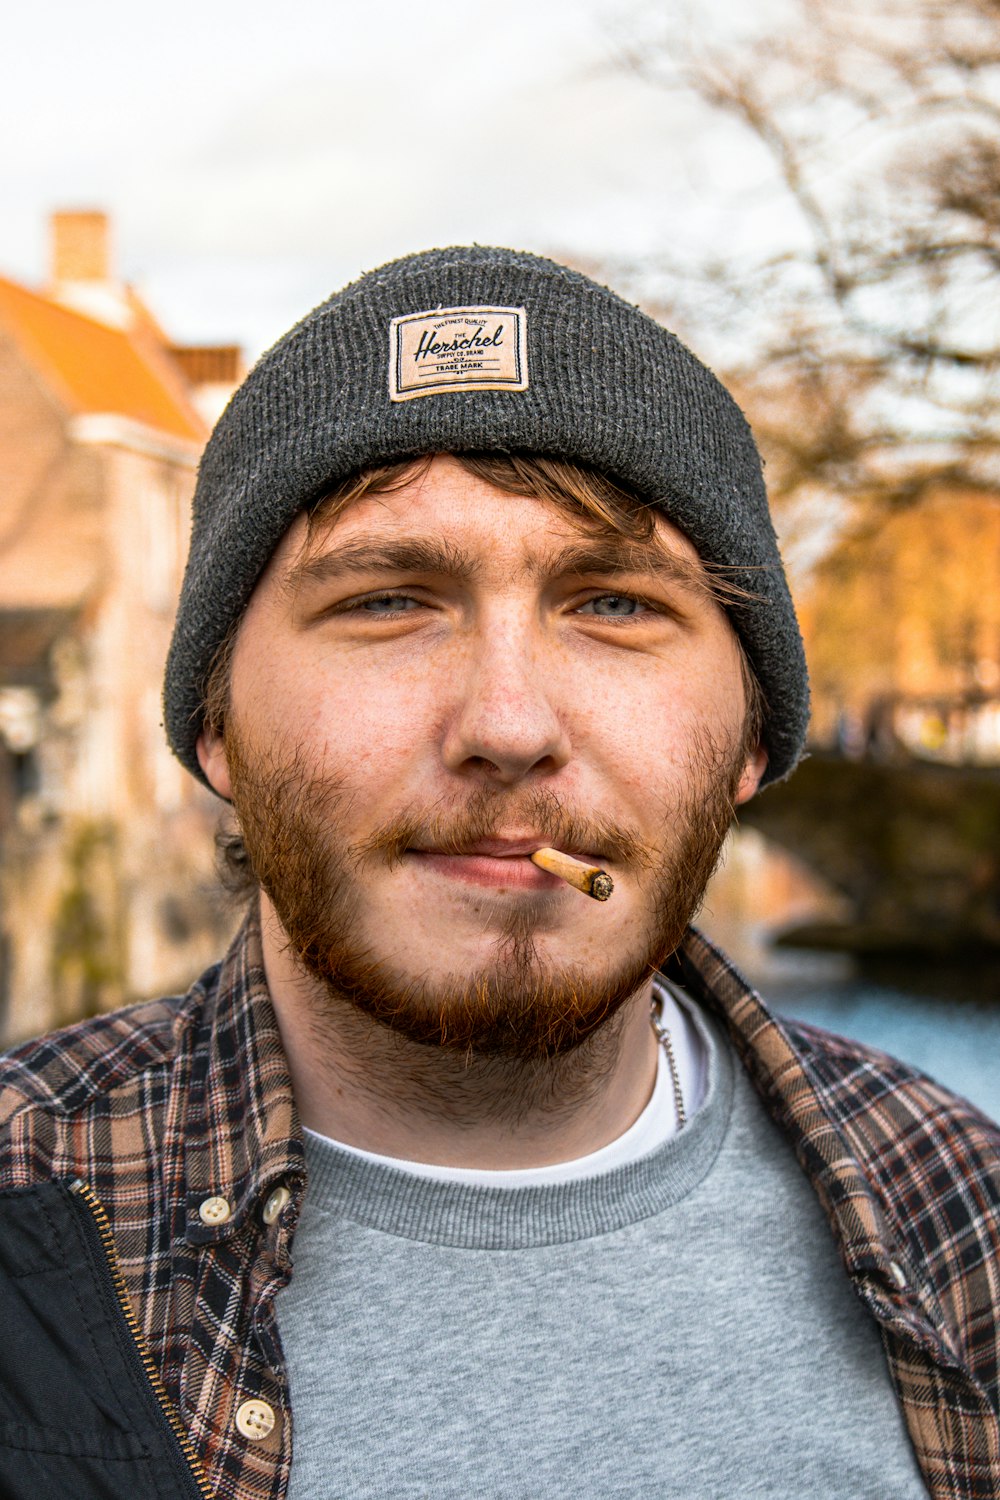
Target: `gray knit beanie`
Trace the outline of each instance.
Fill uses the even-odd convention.
[[[759,457],[745,418],[722,385],[672,334],[610,291],[572,270],[526,253],[486,247],[461,247],[413,255],[371,272],[318,307],[261,358],[220,418],[202,458],[194,503],[191,548],[166,672],[165,717],[170,744],[184,765],[201,779],[195,748],[202,721],[205,682],[214,654],[243,610],[265,565],[296,513],[320,500],[334,484],[366,466],[410,455],[465,451],[530,452],[592,465],[658,507],[691,540],[705,561],[727,567],[727,577],[755,597],[726,607],[766,695],[767,782],[787,776],[801,754],[808,714],[808,688],[803,649],[769,514]]]

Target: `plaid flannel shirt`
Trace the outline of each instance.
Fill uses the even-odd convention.
[[[23,1045],[0,1063],[0,1187],[83,1177],[106,1207],[138,1325],[203,1466],[203,1487],[221,1500],[278,1500],[287,1489],[291,1455],[289,1388],[276,1330],[275,1298],[291,1272],[290,1246],[305,1184],[304,1151],[283,1049],[263,974],[258,926],[250,919],[222,964],[209,971],[184,998],[144,1003]],[[826,1210],[847,1274],[881,1329],[892,1378],[929,1491],[941,1500],[1000,1498],[1000,1128],[935,1083],[882,1054],[772,1015],[717,950],[692,930],[670,974],[722,1019],[767,1108],[785,1133]],[[237,1408],[251,1396],[269,1402],[278,1419],[268,1436],[248,1439],[236,1425]],[[224,1222],[205,1223],[198,1211],[208,1198],[223,1198],[231,1211]],[[279,1185],[292,1195],[276,1218],[263,1207]]]

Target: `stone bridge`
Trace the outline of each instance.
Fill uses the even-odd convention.
[[[804,761],[789,782],[769,789],[740,810],[739,820],[784,847],[850,899],[854,915],[848,922],[796,928],[780,939],[798,946],[826,947],[875,956],[895,954],[943,959],[1000,957],[1000,767],[947,765],[905,756],[893,760],[855,759],[817,750]]]

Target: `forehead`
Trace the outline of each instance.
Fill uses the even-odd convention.
[[[366,544],[401,542],[410,537],[430,538],[452,550],[457,570],[483,578],[500,569],[540,578],[557,563],[570,560],[574,545],[587,544],[578,557],[620,571],[668,572],[696,587],[708,587],[707,576],[693,544],[658,511],[654,516],[654,534],[649,541],[632,539],[597,521],[580,507],[579,515],[550,499],[514,494],[497,487],[445,455],[438,455],[410,479],[386,492],[370,492],[348,503],[332,517],[311,519],[300,513],[283,537],[266,572],[270,580],[293,584],[320,558],[364,556]]]

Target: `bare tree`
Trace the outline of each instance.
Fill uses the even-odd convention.
[[[686,13],[680,0],[660,0],[625,59],[646,78],[673,89],[692,89],[712,110],[726,114],[766,150],[790,214],[774,219],[789,226],[786,240],[757,255],[735,248],[701,267],[697,289],[665,257],[659,268],[660,296],[688,310],[688,332],[698,337],[698,307],[727,333],[728,375],[742,392],[769,460],[771,492],[795,514],[810,496],[847,496],[872,516],[947,489],[1000,492],[1000,0],[796,0],[782,28],[730,46],[707,38],[700,8]]]

